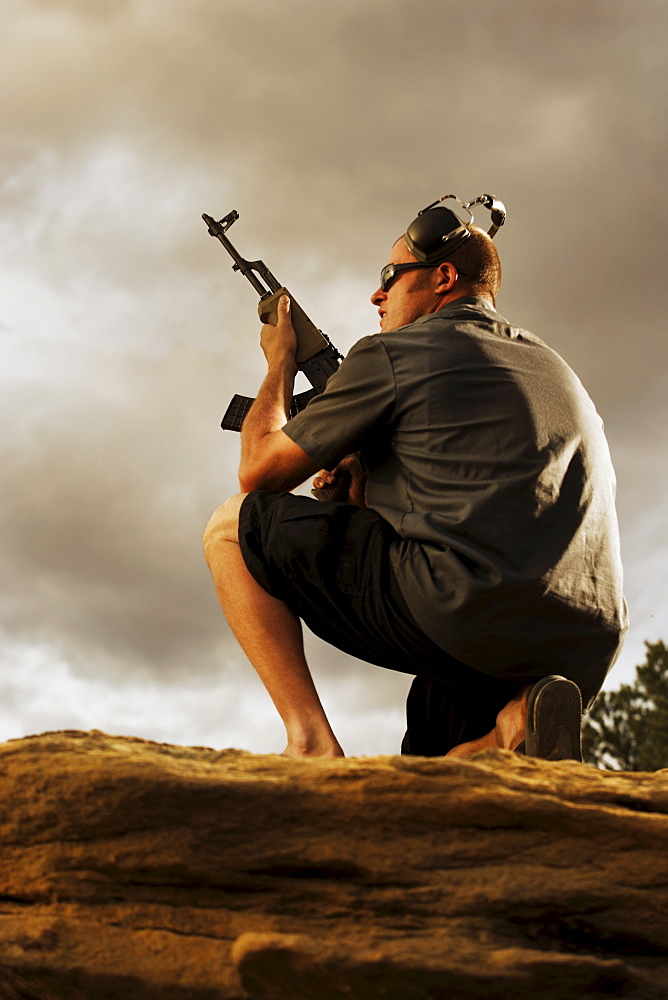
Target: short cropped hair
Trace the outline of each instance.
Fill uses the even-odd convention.
[[[488,293],[495,299],[501,284],[501,266],[499,256],[493,241],[482,229],[472,226],[470,229],[471,235],[462,245],[446,258],[456,266],[457,270],[462,272],[462,282],[476,295]]]

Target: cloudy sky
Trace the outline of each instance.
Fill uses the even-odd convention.
[[[254,293],[207,231],[199,216],[241,213],[230,235],[247,258],[262,257],[342,351],[378,327],[369,299],[392,242],[425,204],[450,191],[466,199],[491,191],[506,203],[509,221],[497,238],[505,275],[499,310],[549,342],[579,373],[605,421],[616,470],[631,631],[607,687],[631,680],[647,640],[668,639],[667,347],[661,300],[665,279],[665,4],[656,0],[340,0],[330,4],[290,0],[6,0],[2,52],[4,124],[2,252],[2,580],[0,740],[55,728],[101,729],[173,742],[267,751],[282,750],[282,726],[219,612],[200,549],[201,532],[213,508],[236,489],[237,435],[218,430],[219,419],[232,392],[253,394],[263,374]],[[389,753],[399,749],[408,679],[352,660],[312,639],[308,643],[316,679],[340,741],[349,754]]]

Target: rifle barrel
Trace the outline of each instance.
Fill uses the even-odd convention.
[[[240,271],[250,282],[261,297],[268,295],[271,290],[265,286],[255,272],[254,262],[250,262],[241,256],[226,236],[223,228],[218,221],[203,212],[202,217],[208,227],[209,234],[217,238],[230,255],[234,261],[233,269]]]

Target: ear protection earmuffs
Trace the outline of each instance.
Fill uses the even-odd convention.
[[[463,203],[456,195],[446,195],[431,204],[421,211],[407,229],[404,240],[411,253],[421,262],[438,263],[444,260],[466,241],[471,235],[470,227],[474,220],[470,207],[480,203],[490,211],[492,222],[488,235],[492,238],[505,221],[506,215],[505,205],[490,195],[484,194],[468,203]],[[468,220],[464,220],[451,209],[443,207],[441,203],[449,200],[457,203],[469,216]]]

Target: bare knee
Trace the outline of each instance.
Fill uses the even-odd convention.
[[[204,531],[203,542],[205,557],[210,566],[215,553],[219,550],[220,542],[238,542],[239,510],[247,494],[241,493],[228,498],[223,504],[214,511]]]

